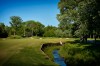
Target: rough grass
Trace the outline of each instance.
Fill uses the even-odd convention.
[[[75,43],[77,44],[73,43],[75,44],[66,43],[63,47],[61,47],[60,51],[60,55],[64,57],[66,60],[67,65],[70,66],[100,66],[100,63],[99,65],[100,61],[100,45],[86,44],[79,44]]]
[[[67,39],[65,44],[62,46],[50,46],[49,48],[49,46],[45,48],[44,52],[51,58],[52,61],[53,57],[52,52],[54,49],[58,49],[59,48],[60,49],[59,54],[62,55],[60,56],[65,58],[65,62],[66,62],[68,66],[100,66],[99,62],[100,64],[100,40],[99,42],[100,39],[98,39],[98,44],[94,44],[90,42],[91,43],[84,44],[86,43],[79,43],[79,38],[78,40],[74,39]],[[88,40],[92,40],[94,39],[90,39]]]
[[[67,40],[64,38],[42,38],[43,39],[38,38],[30,37],[32,38],[18,39],[0,39],[0,66],[37,66],[35,65],[42,66],[53,65],[55,66],[56,64],[50,60],[48,58],[47,60],[45,55],[41,50],[41,48],[40,50],[42,44],[47,43],[59,43],[57,42],[61,41],[65,42]]]

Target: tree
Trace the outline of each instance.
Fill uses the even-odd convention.
[[[60,14],[57,14],[57,18],[60,23],[59,26],[63,31],[68,30],[68,32],[70,32],[74,37],[74,34],[75,30],[71,30],[74,28],[72,27],[74,23],[77,24],[79,16],[78,11],[78,1],[74,0],[60,0],[59,4],[58,2],[58,7],[60,10]]]
[[[63,37],[63,31],[60,29],[56,29],[58,30],[54,30],[56,31],[54,32],[56,37]]]
[[[86,32],[85,35],[87,32],[86,31],[88,31],[88,32],[91,35],[95,34],[95,41],[96,41],[96,38],[98,34],[100,34],[100,31],[99,31],[100,30],[100,12],[99,13],[100,9],[99,6],[100,6],[100,1],[99,0],[87,0],[87,1],[84,0],[84,1],[83,1],[79,4],[80,26],[83,26],[84,27],[84,29],[82,27],[80,27],[81,30],[83,30],[83,32]],[[84,31],[84,30],[86,30]],[[84,26],[85,26],[85,27]]]
[[[91,35],[95,34],[95,41],[98,34],[99,36],[100,32],[99,29],[100,31],[100,7],[99,9],[100,4],[100,0],[60,0],[60,3],[59,1],[58,6],[60,10],[60,14],[57,15],[57,19],[60,21],[60,25],[65,31],[66,29],[71,31],[68,32],[73,31],[70,33],[77,35],[78,37],[82,37],[83,38],[83,42],[84,40],[87,41],[87,37],[89,37],[86,35]],[[77,29],[74,29],[75,28]]]
[[[0,23],[0,38],[4,38],[8,37],[8,34],[5,28],[6,26],[5,27],[4,23]]]
[[[48,26],[44,28],[44,32],[43,36],[46,37],[56,37],[55,32],[57,28],[53,26],[49,26],[48,24]]]
[[[37,36],[43,36],[44,28],[45,26],[39,22],[33,20],[29,20],[29,21],[24,22],[23,27],[24,25],[24,34],[25,32],[30,36],[34,36],[32,35]]]
[[[18,35],[18,32],[21,26],[22,21],[21,17],[17,16],[11,16],[10,19],[11,19],[10,23],[12,32],[13,32],[13,35],[16,35],[16,32]]]
[[[22,32],[22,36],[25,37],[26,37],[26,32],[27,26],[26,22],[22,22],[22,27],[21,28]]]

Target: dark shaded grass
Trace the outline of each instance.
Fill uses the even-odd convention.
[[[79,40],[74,40],[76,41],[68,41],[62,48],[61,46],[60,52],[61,56],[63,56],[66,60],[67,65],[70,66],[100,66],[100,44],[88,43],[90,42],[86,43],[80,43]]]

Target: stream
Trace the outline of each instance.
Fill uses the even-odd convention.
[[[60,65],[61,66],[67,66],[64,61],[64,58],[60,57],[59,53],[57,52],[60,50],[53,50],[54,62]]]

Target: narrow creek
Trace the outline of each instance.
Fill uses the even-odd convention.
[[[67,66],[67,64],[63,61],[65,61],[64,58],[61,57],[58,52],[60,51],[57,49],[53,50],[52,53],[54,58],[54,62],[61,66]],[[41,49],[44,53],[45,48],[50,47],[54,46],[52,47],[57,46],[61,46],[61,44],[59,43],[46,43],[48,44],[43,44],[41,47]]]
[[[64,61],[64,58],[60,57],[59,53],[57,52],[60,50],[53,50],[54,62],[60,65],[61,66],[67,66]]]

